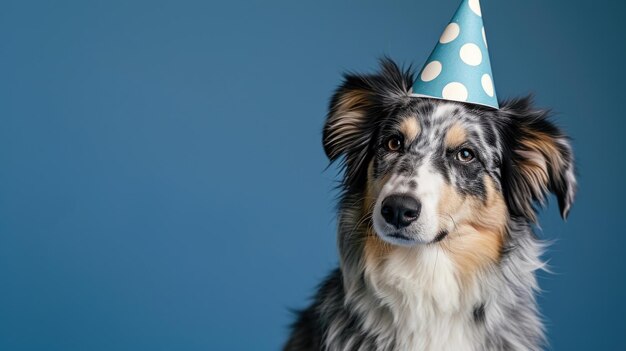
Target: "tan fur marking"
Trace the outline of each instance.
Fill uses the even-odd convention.
[[[336,110],[330,118],[328,123],[330,127],[329,133],[323,142],[333,144],[340,144],[342,140],[348,140],[358,133],[359,127],[363,122],[364,118],[364,109],[370,104],[369,97],[370,93],[364,90],[352,90],[344,92],[340,97],[336,105]],[[331,154],[331,157],[336,157],[338,154]]]
[[[354,110],[361,108],[369,104],[369,100],[368,100],[370,93],[364,90],[350,90],[341,95],[338,104],[338,109],[337,114],[342,114]]]
[[[445,144],[449,147],[455,147],[460,145],[464,143],[467,139],[467,133],[460,123],[456,123],[450,127],[447,132],[445,140]]]
[[[414,116],[410,116],[405,118],[400,124],[399,130],[403,133],[405,140],[405,144],[409,144],[417,138],[421,132],[421,127],[418,120]]]
[[[520,150],[515,151],[524,158],[520,163],[520,169],[533,186],[534,190],[538,192],[545,190],[549,181],[549,172],[558,173],[558,169],[563,168],[563,161],[557,146],[552,138],[545,133],[528,131],[526,134],[533,135],[533,139],[524,138],[520,143],[524,147]]]
[[[441,190],[441,195],[440,200],[438,206],[438,213],[445,218],[442,220],[450,220],[452,216],[456,214],[459,210],[463,204],[464,200],[463,196],[456,191],[453,187],[447,184],[444,184]]]
[[[385,242],[377,235],[371,226],[368,226],[365,232],[365,239],[364,252],[367,262],[377,262],[381,259],[393,249],[392,245]],[[373,174],[373,159],[368,166],[367,186],[365,198],[363,204],[363,216],[372,211],[376,200],[383,186],[390,179],[390,174],[386,174],[380,179],[374,179]]]
[[[456,226],[442,242],[442,248],[447,251],[458,267],[462,281],[469,281],[476,271],[499,260],[505,232],[507,219],[507,210],[502,194],[497,191],[491,178],[485,175],[485,182],[487,190],[486,201],[473,197],[467,197],[461,206],[459,203],[460,195],[449,195],[441,201],[451,201],[447,204],[442,204],[443,208],[458,209],[466,215],[456,220]]]
[[[375,266],[389,254],[395,247],[385,242],[376,234],[372,228],[368,228],[366,234],[364,250],[366,262]]]

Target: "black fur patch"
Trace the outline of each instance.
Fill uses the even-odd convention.
[[[473,313],[473,318],[476,323],[484,323],[485,319],[485,305],[483,304],[479,304],[478,306],[474,308]]]
[[[446,230],[444,230],[437,234],[437,235],[433,241],[433,243],[437,243],[441,241],[447,236],[449,232]]]

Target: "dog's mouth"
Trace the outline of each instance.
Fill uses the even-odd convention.
[[[415,240],[407,236],[397,232],[393,232],[395,233],[387,234],[388,238],[389,237],[397,239],[407,241],[411,241],[409,242],[415,241]]]
[[[400,242],[407,244],[413,244],[420,241],[418,239],[411,237],[400,232],[394,232],[384,235],[389,238],[392,238]],[[444,229],[439,231],[435,238],[428,244],[435,244],[440,242],[445,239],[448,235],[450,231]]]
[[[390,243],[395,245],[406,246],[413,246],[419,243],[419,239],[411,236],[406,235],[400,232],[392,232],[380,237],[384,239],[384,240]]]

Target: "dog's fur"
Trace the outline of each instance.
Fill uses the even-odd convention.
[[[380,73],[373,75],[347,75],[332,99],[323,135],[324,150],[331,161],[340,161],[345,168],[339,212],[338,239],[341,265],[321,284],[311,306],[300,312],[284,350],[436,350],[539,350],[545,343],[544,333],[535,298],[537,283],[535,271],[544,265],[540,258],[543,246],[530,228],[536,220],[536,204],[542,204],[548,192],[556,194],[562,216],[566,218],[573,200],[576,186],[572,151],[567,138],[548,118],[548,112],[534,108],[530,98],[503,101],[499,110],[461,103],[411,96],[413,73],[401,70],[390,59],[383,59]],[[382,199],[391,194],[409,194],[423,204],[418,219],[406,228],[396,230],[380,216]],[[475,158],[467,162],[459,160],[459,150],[471,150]],[[386,145],[394,138],[403,141],[399,150],[391,150]]]

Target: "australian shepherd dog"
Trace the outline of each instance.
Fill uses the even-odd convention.
[[[549,120],[549,112],[535,108],[529,97],[501,102],[499,110],[463,103],[412,96],[413,73],[400,68],[390,59],[382,59],[380,73],[369,75],[347,75],[333,96],[323,131],[323,146],[329,160],[341,162],[343,173],[338,218],[339,267],[322,282],[310,306],[299,312],[284,350],[326,350],[330,351],[367,350],[433,350],[538,350],[545,346],[544,332],[535,297],[538,288],[535,271],[543,266],[540,256],[544,245],[533,233],[538,209],[550,192],[556,195],[562,217],[566,219],[574,198],[576,186],[572,149],[566,135]]]

